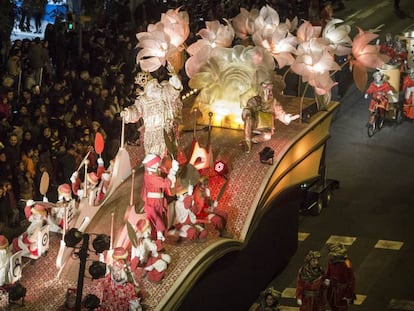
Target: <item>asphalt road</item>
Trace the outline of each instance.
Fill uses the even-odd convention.
[[[347,244],[349,257],[352,261],[356,277],[356,288],[357,300],[350,310],[378,311],[383,310],[414,310],[414,291],[412,285],[414,274],[414,150],[414,122],[405,120],[399,126],[394,122],[389,122],[370,139],[367,134],[366,124],[368,119],[368,100],[364,99],[363,94],[351,83],[335,115],[331,127],[331,137],[327,144],[327,177],[339,180],[340,188],[336,191],[329,207],[324,209],[320,216],[300,216],[299,235],[299,248],[286,269],[269,284],[283,293],[281,300],[282,310],[296,310],[296,301],[293,297],[296,284],[296,275],[308,250],[319,250],[322,255],[322,265],[326,266],[327,243],[337,241]],[[373,1],[369,0],[362,3],[355,1],[345,1],[347,8],[336,13],[354,27],[360,22],[365,30],[384,24],[381,34],[381,39],[387,31],[396,35],[413,28],[414,19],[409,16],[410,12],[414,17],[414,2],[401,0],[401,8],[412,8],[401,18],[402,13],[393,11],[393,1]]]

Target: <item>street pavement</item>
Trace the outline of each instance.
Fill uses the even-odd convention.
[[[414,162],[414,123],[406,119],[399,125],[391,121],[385,123],[384,127],[371,138],[367,134],[368,108],[369,102],[357,88],[351,83],[336,112],[331,127],[331,137],[327,144],[327,178],[337,179],[340,183],[339,189],[335,191],[331,204],[318,216],[300,216],[297,252],[284,271],[273,280],[269,285],[282,292],[281,310],[299,310],[294,299],[297,273],[308,251],[317,250],[322,253],[321,263],[325,268],[327,263],[327,243],[340,242],[346,244],[356,277],[356,291],[357,299],[349,310],[373,311],[390,310],[414,310],[414,291],[412,287],[412,279],[414,275]],[[414,21],[408,14],[414,14],[414,2],[401,1],[401,7],[413,7],[403,18],[392,9],[392,1],[369,1],[358,6],[356,1],[345,1],[347,8],[339,13],[351,25],[361,22],[365,24],[366,29],[375,28],[379,21],[385,25],[380,33],[381,39],[386,32],[398,34],[411,28]],[[382,12],[382,20],[377,16]],[[365,14],[369,9],[370,15]]]

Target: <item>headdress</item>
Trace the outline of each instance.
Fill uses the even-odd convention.
[[[347,255],[347,251],[346,246],[340,243],[333,243],[335,244],[330,244],[328,247],[329,251],[329,255],[336,257],[346,257]]]
[[[128,256],[128,251],[126,250],[122,247],[116,247],[114,250],[112,257],[115,260],[126,259]]]
[[[153,78],[149,72],[138,72],[135,78],[135,83],[141,87],[144,88],[151,79],[153,79]]]

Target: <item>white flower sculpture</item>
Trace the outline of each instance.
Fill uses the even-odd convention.
[[[206,22],[206,28],[200,30],[197,34],[201,38],[187,48],[187,52],[192,56],[186,61],[186,71],[187,75],[191,78],[206,62],[210,58],[212,50],[217,47],[229,47],[232,45],[235,35],[234,30],[229,21],[225,20],[226,25],[222,25],[217,21]]]
[[[136,35],[138,42],[137,47],[141,49],[137,54],[136,61],[140,66],[142,71],[152,72],[157,70],[162,66],[166,66],[168,60],[177,72],[182,66],[183,53],[184,49],[183,45],[190,33],[189,24],[189,17],[187,12],[182,12],[177,9],[173,10],[169,10],[161,16],[161,21],[155,24],[148,25],[147,32],[141,32]]]
[[[279,13],[267,4],[259,10],[253,8],[250,12],[242,7],[238,15],[227,20],[223,24],[216,20],[206,22],[206,27],[198,32],[199,40],[185,48],[185,42],[189,34],[189,26],[188,14],[179,10],[170,10],[161,16],[161,21],[154,25],[149,25],[147,32],[137,33],[138,47],[143,49],[138,53],[137,58],[142,70],[151,72],[177,59],[174,66],[177,71],[185,66],[186,73],[190,79],[190,86],[199,89],[206,89],[199,94],[201,100],[210,104],[225,94],[230,94],[229,90],[240,92],[245,91],[248,83],[243,79],[253,79],[259,70],[262,77],[273,75],[275,67],[282,68],[287,66],[313,87],[317,95],[329,95],[332,87],[337,83],[330,78],[340,67],[335,61],[335,56],[346,56],[352,68],[356,85],[361,89],[366,85],[367,68],[377,68],[382,66],[386,60],[379,52],[379,47],[368,44],[378,36],[371,32],[365,32],[360,29],[353,42],[349,36],[351,28],[339,19],[334,19],[327,24],[324,29],[305,21],[297,28],[298,21],[296,17],[291,21],[287,19],[284,23],[280,22]],[[184,51],[190,56],[185,63],[180,64]],[[235,101],[239,94],[230,93]],[[262,67],[263,62],[268,67]],[[241,42],[245,47],[239,46]]]

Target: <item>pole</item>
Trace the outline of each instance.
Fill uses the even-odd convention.
[[[121,132],[121,136],[120,149],[123,149],[124,148],[124,144],[125,128],[125,120],[123,116],[122,119],[122,123]]]
[[[78,256],[80,260],[79,272],[78,276],[77,285],[76,301],[75,310],[77,311],[81,311],[81,307],[83,290],[84,279],[86,267],[86,263],[88,255],[89,238],[89,234],[83,234],[83,241],[81,247],[79,251]]]

